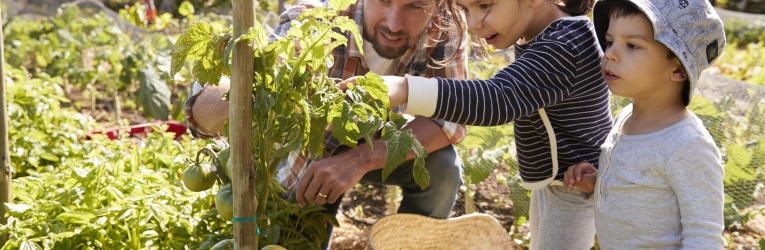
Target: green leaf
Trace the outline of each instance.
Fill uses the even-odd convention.
[[[354,21],[345,16],[335,18],[333,25],[343,31],[350,31],[354,37],[357,47],[362,55],[364,54],[362,40],[361,36],[358,29],[358,24]],[[352,1],[354,0],[349,0]]]
[[[384,80],[378,75],[372,72],[368,72],[364,77],[364,80],[359,83],[373,99],[380,100],[384,104],[386,108],[390,108],[390,101],[388,95],[388,91],[387,87],[384,83]]]
[[[24,215],[24,214],[32,209],[32,207],[28,205],[24,204],[20,204],[4,203],[5,208],[8,213],[12,216],[16,217],[20,217]]]
[[[405,160],[409,150],[412,148],[412,141],[411,137],[403,136],[403,132],[396,128],[394,124],[389,122],[384,125],[381,139],[384,141],[387,151],[386,161],[382,176],[384,182],[391,172],[401,164]]]
[[[221,48],[226,48],[221,46],[229,39],[229,35],[217,35],[208,41],[202,52],[198,55],[199,59],[192,69],[192,74],[201,82],[216,85],[218,84],[223,74],[226,73],[226,68],[223,59],[223,52]]]
[[[267,36],[260,23],[259,22],[255,22],[254,26],[249,28],[247,32],[235,40],[235,44],[238,44],[240,42],[247,42],[249,46],[255,46],[256,52],[258,48],[262,48],[267,46],[268,44],[267,40]]]
[[[310,120],[309,134],[310,134],[308,145],[308,149],[311,155],[318,156],[322,156],[322,150],[324,146],[323,139],[324,141],[324,136],[325,128],[328,123],[326,118],[322,117],[311,117]]]
[[[159,223],[159,224],[163,231],[167,231],[166,224],[168,223],[169,219],[166,214],[164,210],[159,206],[161,205],[153,204],[149,204],[151,214],[156,218]]]
[[[339,140],[344,145],[355,147],[359,138],[360,131],[353,118],[351,106],[346,102],[344,102],[340,105],[335,105],[329,113],[327,118],[330,123],[332,123],[332,128],[333,136]]]
[[[354,103],[352,107],[352,114],[353,114],[362,121],[364,121],[368,120],[367,108],[365,107],[369,106],[363,103]]]
[[[85,212],[77,211],[67,211],[69,212],[64,212],[60,214],[55,218],[60,219],[68,223],[77,224],[87,224],[89,223],[91,219],[96,218],[93,214]]]
[[[389,115],[390,121],[394,124],[396,129],[401,129],[407,123],[407,119],[403,118],[402,116],[397,113],[393,112],[390,112]]]
[[[171,64],[171,76],[173,76],[180,71],[187,57],[192,59],[196,59],[208,42],[212,39],[213,33],[213,26],[205,22],[197,22],[192,27],[181,34],[170,53],[172,57]]]
[[[60,241],[64,239],[72,237],[76,235],[74,232],[62,232],[64,233],[59,233],[54,235],[54,239],[57,241]]]
[[[41,250],[44,249],[35,242],[30,240],[24,240],[26,241],[22,241],[20,246],[19,250]]]
[[[280,148],[272,155],[272,159],[280,158],[283,157],[289,153],[289,152],[297,150],[302,145],[303,137],[302,139],[302,134],[301,132],[301,136],[299,136],[293,140],[292,140],[288,142]]]
[[[466,181],[471,184],[478,184],[487,178],[499,164],[501,159],[503,159],[509,147],[505,145],[498,148],[490,150],[475,150],[477,151],[468,150],[466,151],[474,152],[474,155],[463,155],[462,157],[464,165],[464,176],[467,176]]]
[[[276,103],[275,97],[274,97],[272,93],[262,88],[260,88],[256,90],[255,102],[257,103],[256,107],[259,111],[260,115],[261,114],[267,115],[270,110]],[[252,114],[255,115],[257,114]]]
[[[188,1],[183,1],[178,8],[178,13],[183,16],[188,16],[194,14],[195,12],[194,6]]]
[[[405,135],[411,137],[413,149],[415,153],[415,157],[413,165],[413,173],[415,181],[420,187],[423,190],[429,186],[430,180],[430,176],[428,171],[425,167],[425,159],[427,156],[427,152],[423,146],[420,143],[414,136],[411,131],[412,130],[407,130]]]
[[[54,162],[58,162],[59,160],[59,158],[55,155],[49,152],[46,152],[42,154],[41,153],[40,157],[46,160]]]
[[[139,71],[139,77],[140,87],[137,94],[137,102],[143,110],[144,115],[150,118],[155,118],[163,121],[168,119],[170,112],[170,104],[171,94],[170,90],[165,82],[161,81],[160,76],[155,71],[148,68],[146,68]]]
[[[267,228],[267,237],[270,238],[270,244],[276,244],[278,243],[281,231],[279,225],[272,225],[268,227]]]
[[[351,5],[356,3],[356,0],[330,0],[329,3],[330,8],[334,10],[339,11],[345,10]]]

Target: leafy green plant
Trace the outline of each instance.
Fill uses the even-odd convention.
[[[84,137],[87,130],[95,126],[95,120],[71,110],[61,107],[61,102],[70,102],[63,95],[63,91],[60,85],[63,80],[59,77],[51,77],[46,74],[40,74],[40,77],[29,78],[27,70],[14,68],[6,68],[6,87],[9,142],[11,165],[17,169],[14,178],[25,176],[32,172],[40,172],[51,171],[62,162],[69,158],[82,159],[85,153],[79,140]]]
[[[718,68],[721,74],[727,77],[738,80],[765,86],[765,64],[762,62],[765,57],[765,42],[759,39],[757,43],[749,43],[731,44],[725,48],[723,53],[715,63],[716,68]],[[765,35],[765,29],[761,32]],[[765,39],[764,35],[761,39]]]
[[[510,148],[513,142],[512,129],[511,125],[504,126],[487,128],[488,127],[469,127],[467,136],[462,143],[457,146],[463,161],[463,175],[465,191],[465,213],[468,214],[475,212],[474,202],[475,186],[485,180],[495,169],[503,164],[515,164],[513,157],[510,154]],[[510,174],[515,175],[517,171]]]
[[[197,151],[203,146],[204,141],[192,141],[186,136],[175,142],[173,133],[150,134],[145,139],[132,139],[125,135],[117,142],[97,134],[92,140],[84,140],[85,132],[97,128],[93,120],[67,108],[61,107],[61,102],[67,101],[59,84],[62,79],[41,74],[37,77],[30,78],[24,69],[6,68],[7,87],[11,160],[17,171],[13,179],[13,199],[4,205],[8,213],[8,224],[0,226],[0,233],[9,233],[10,239],[3,249],[164,249],[206,248],[230,235],[230,223],[219,219],[216,210],[210,210],[214,196],[207,192],[197,194],[184,190],[179,175],[185,167],[184,156]],[[155,128],[160,131],[167,128]]]
[[[330,8],[319,8],[308,10],[298,17],[284,38],[269,42],[262,27],[258,24],[241,37],[233,37],[228,30],[218,25],[201,22],[195,24],[181,35],[172,52],[171,75],[181,70],[186,60],[195,60],[191,73],[201,82],[217,84],[222,76],[229,75],[231,53],[235,44],[246,43],[254,48],[253,103],[252,131],[254,170],[259,181],[256,188],[258,223],[265,233],[261,235],[261,244],[276,244],[298,249],[316,248],[326,241],[326,224],[334,221],[331,215],[322,212],[324,208],[316,206],[302,208],[282,198],[284,190],[275,180],[277,167],[290,151],[301,150],[316,158],[322,156],[323,142],[326,127],[331,124],[333,135],[343,144],[355,148],[360,137],[370,142],[376,136],[376,132],[382,130],[380,137],[386,144],[387,152],[386,165],[383,171],[383,178],[387,177],[405,158],[409,150],[414,150],[416,157],[413,172],[416,181],[423,189],[429,185],[429,175],[424,167],[425,150],[410,131],[400,131],[406,120],[397,114],[390,111],[386,88],[381,78],[371,73],[361,77],[344,93],[333,87],[337,80],[327,77],[326,72],[333,59],[331,52],[334,48],[346,44],[347,40],[341,31],[353,34],[357,41],[362,41],[355,22],[347,17],[338,15],[338,11],[349,7],[354,1],[333,0],[329,2]],[[296,44],[303,49],[298,51]]]
[[[726,35],[726,39],[729,44],[742,44],[757,43],[761,41],[765,40],[765,23],[758,21],[752,22],[748,20],[731,19],[724,21],[724,28]]]
[[[172,46],[170,38],[161,34],[131,34],[135,36],[146,36],[134,43],[130,34],[125,33],[108,17],[100,13],[87,13],[81,10],[75,5],[63,5],[56,16],[42,20],[29,21],[15,16],[4,27],[6,59],[11,66],[27,69],[32,74],[45,73],[52,76],[61,77],[63,89],[66,97],[70,96],[74,89],[87,90],[86,94],[90,95],[92,108],[95,108],[96,99],[104,96],[104,92],[115,100],[114,106],[119,107],[122,96],[133,99],[133,88],[137,87],[138,106],[143,110],[146,116],[166,121],[170,112],[170,90],[166,82],[175,80],[169,76],[170,59],[168,54]]]

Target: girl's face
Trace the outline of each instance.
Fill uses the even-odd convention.
[[[529,26],[530,9],[527,0],[454,0],[458,10],[463,10],[468,28],[472,35],[485,39],[486,43],[491,45],[498,49],[505,49],[516,43],[526,32]]]

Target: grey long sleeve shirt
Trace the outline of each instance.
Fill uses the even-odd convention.
[[[723,249],[725,242],[723,235],[723,167],[720,153],[708,131],[695,115],[657,132],[640,135],[624,135],[618,133],[621,124],[631,113],[633,105],[628,105],[616,118],[615,125],[602,147],[597,183],[595,191],[595,216],[598,239],[602,249]]]

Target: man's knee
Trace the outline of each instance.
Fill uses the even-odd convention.
[[[425,160],[425,167],[430,174],[431,184],[442,182],[451,183],[454,185],[458,186],[462,184],[462,179],[463,165],[460,157],[453,145],[451,145],[439,150],[429,153],[427,158]]]
[[[457,172],[461,174],[463,165],[461,159],[454,146],[451,145],[433,152],[429,153],[425,161],[425,166],[428,170],[432,169],[435,170],[443,170]]]

